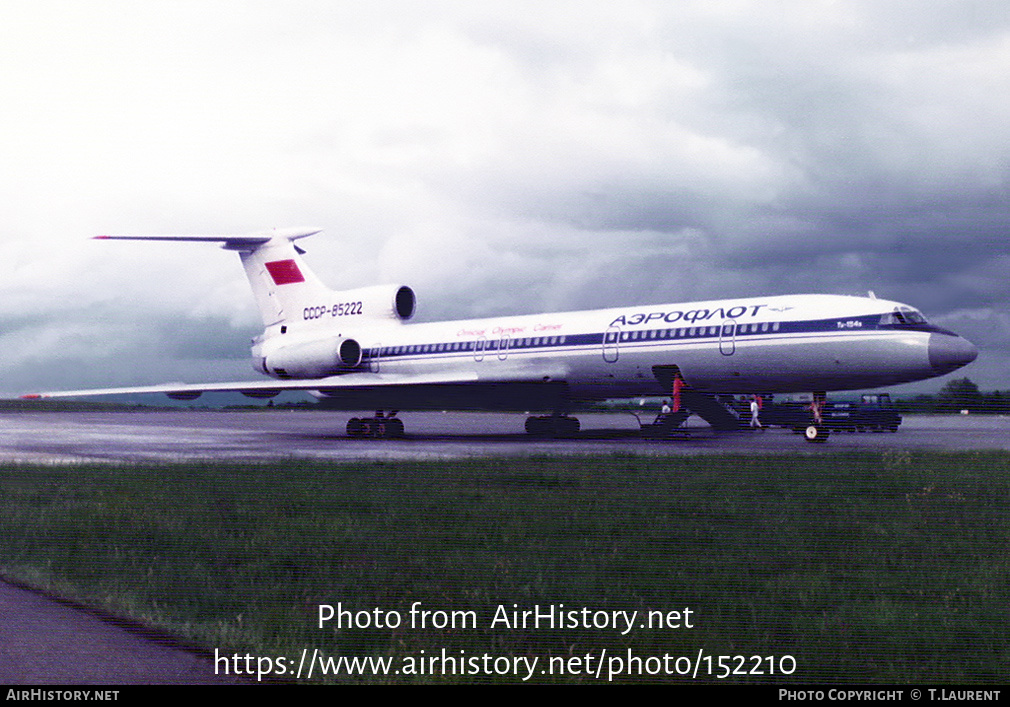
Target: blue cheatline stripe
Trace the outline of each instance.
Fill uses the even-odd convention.
[[[926,324],[916,325],[880,325],[881,314],[858,317],[845,317],[820,320],[725,324],[720,322],[658,329],[632,330],[626,329],[595,333],[508,338],[506,347],[501,346],[506,337],[482,339],[483,347],[478,350],[476,340],[390,346],[381,347],[380,359],[428,357],[432,354],[441,355],[465,354],[474,355],[495,355],[504,350],[512,352],[550,350],[560,348],[601,347],[606,337],[606,344],[627,345],[641,342],[682,341],[712,341],[731,335],[736,341],[764,338],[774,335],[891,330],[934,332],[947,333],[938,327]],[[364,360],[374,360],[373,348],[365,351]]]

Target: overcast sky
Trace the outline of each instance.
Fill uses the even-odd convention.
[[[305,224],[327,231],[302,243],[317,274],[337,289],[398,281],[416,289],[421,320],[784,293],[866,294],[907,302],[980,346],[980,359],[963,371],[985,389],[1010,389],[1010,8],[1006,0],[761,0],[509,2],[183,2],[0,1],[0,316],[1,396],[65,387],[253,378],[247,343],[260,324],[237,257],[211,245],[114,243],[89,240],[98,233],[238,233]]]

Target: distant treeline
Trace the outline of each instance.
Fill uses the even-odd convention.
[[[140,409],[156,410],[161,408],[153,406],[129,405],[97,401],[66,400],[62,399],[52,400],[28,399],[0,399],[0,412],[105,412],[132,411]]]
[[[894,406],[902,412],[913,413],[955,413],[965,410],[975,414],[1010,414],[1010,391],[981,392],[975,383],[966,377],[948,381],[937,395],[919,395],[912,398],[897,399]]]

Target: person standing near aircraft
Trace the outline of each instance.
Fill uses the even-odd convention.
[[[814,393],[811,403],[807,408],[811,413],[814,424],[819,426],[823,424],[822,412],[826,399],[826,395],[822,393]]]
[[[757,396],[753,396],[750,403],[751,420],[750,425],[751,428],[763,429],[759,419],[760,404],[759,404]]]
[[[653,424],[664,422],[670,414],[671,414],[672,410],[667,400],[664,399],[662,405],[660,413],[655,420]]]

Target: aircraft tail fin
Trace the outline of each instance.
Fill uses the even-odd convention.
[[[306,265],[301,257],[303,251],[294,244],[295,240],[319,233],[322,229],[304,229],[293,228],[246,235],[153,235],[141,236],[119,235],[99,235],[95,239],[125,240],[219,242],[224,249],[238,251],[251,286],[265,327],[300,318],[305,307],[328,303],[332,293]]]

